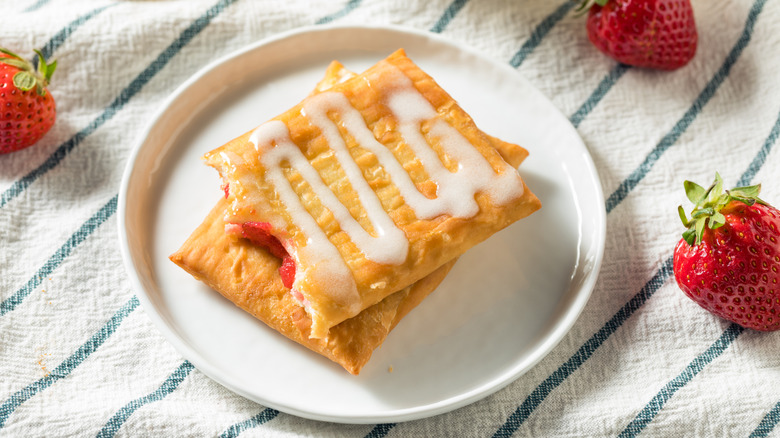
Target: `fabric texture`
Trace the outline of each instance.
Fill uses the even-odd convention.
[[[685,203],[682,180],[709,182],[717,169],[729,185],[763,182],[762,199],[780,206],[780,156],[777,145],[780,132],[780,27],[780,0],[692,0],[699,33],[699,52],[688,66],[669,73],[625,67],[598,52],[587,40],[584,19],[572,13],[576,3],[569,0],[304,1],[230,0],[129,1],[107,0],[1,0],[0,45],[30,57],[35,47],[60,61],[51,90],[57,99],[58,121],[38,146],[0,158],[0,436],[329,436],[338,437],[467,436],[780,436],[780,334],[748,331],[705,312],[681,293],[673,280],[671,255],[682,230],[675,208]],[[570,118],[587,145],[603,184],[608,231],[604,263],[591,298],[575,325],[555,349],[526,374],[493,395],[455,411],[426,419],[396,424],[346,425],[305,420],[247,400],[209,379],[175,351],[148,319],[124,270],[117,237],[117,193],[124,168],[138,133],[173,90],[210,61],[254,42],[297,27],[322,24],[394,24],[437,33],[513,66]]]

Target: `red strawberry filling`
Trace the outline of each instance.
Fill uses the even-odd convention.
[[[279,270],[284,286],[291,290],[293,284],[296,270],[295,262],[278,239],[271,234],[272,227],[269,223],[263,222],[247,222],[242,224],[229,224],[229,228],[225,231],[236,233],[240,229],[240,235],[255,244],[264,247],[273,255],[282,259],[282,264]]]
[[[294,261],[292,257],[288,255],[285,255],[282,260],[282,264],[279,270],[283,283],[286,287],[291,289],[294,281],[296,270],[296,266]]]

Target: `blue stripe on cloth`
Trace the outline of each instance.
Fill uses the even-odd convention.
[[[185,360],[163,383],[157,390],[143,397],[133,400],[118,411],[114,415],[104,426],[97,435],[98,438],[111,438],[116,434],[124,423],[136,410],[145,405],[162,399],[175,390],[179,385],[190,373],[194,368],[190,362]]]
[[[205,28],[209,25],[211,21],[236,0],[221,0],[195,20],[145,69],[138,75],[100,115],[87,126],[61,145],[57,149],[45,162],[14,183],[0,197],[0,208],[4,207],[10,200],[18,196],[39,177],[55,167],[77,146],[86,138],[114,116],[186,45]]]
[[[134,296],[123,305],[89,340],[78,348],[75,352],[59,365],[48,375],[18,391],[6,400],[0,407],[0,429],[2,429],[11,414],[23,403],[61,379],[65,378],[87,358],[93,353],[114,333],[125,318],[136,309],[139,304],[138,297]]]
[[[718,70],[683,116],[675,125],[660,141],[644,160],[620,185],[608,198],[606,202],[606,211],[610,212],[625,199],[625,198],[649,172],[654,165],[667,149],[673,145],[687,129],[714,95],[717,90],[723,83],[745,48],[749,44],[755,24],[767,0],[756,0],[749,13],[743,32]]]
[[[28,281],[28,282],[12,295],[4,300],[0,304],[0,317],[13,310],[18,305],[40,285],[45,277],[49,276],[73,251],[77,247],[82,243],[101,225],[116,212],[117,206],[117,194],[110,200],[82,225],[44,264]]]
[[[267,408],[256,415],[246,420],[231,426],[218,437],[223,438],[234,438],[239,436],[244,431],[262,425],[275,418],[280,412],[272,408]]]
[[[767,157],[780,135],[780,114],[779,112],[778,117],[762,147],[751,162],[748,168],[738,181],[737,186],[745,186],[749,185],[759,170],[765,162]]]
[[[95,9],[75,19],[58,32],[40,49],[45,59],[49,60],[49,59],[53,54],[76,29],[108,8],[117,4],[113,3]],[[38,61],[37,55],[31,60],[37,69]]]
[[[448,7],[436,23],[432,27],[429,31],[436,33],[441,33],[458,13],[465,5],[469,0],[454,0]]]
[[[532,31],[531,35],[509,62],[514,68],[518,68],[525,60],[530,53],[538,46],[553,27],[569,13],[577,4],[577,2],[567,0],[548,16]]]
[[[606,75],[587,99],[570,118],[570,120],[574,127],[577,128],[585,117],[589,114],[615,84],[630,68],[630,66],[623,64],[618,64]]]
[[[723,333],[705,352],[698,356],[685,368],[683,372],[665,385],[637,415],[617,437],[621,438],[632,438],[637,436],[653,419],[671,397],[695,377],[704,367],[722,354],[745,329],[737,324],[732,323]]]
[[[780,420],[780,402],[778,402],[766,415],[759,424],[756,428],[749,436],[749,438],[763,438],[768,436],[776,426]]]
[[[595,350],[627,319],[642,305],[649,299],[652,295],[673,274],[673,257],[669,257],[661,268],[637,295],[636,295],[616,314],[565,363],[560,367],[532,392],[518,409],[512,414],[504,425],[498,430],[494,436],[506,437],[511,435],[528,417],[549,394],[590,357]],[[752,179],[763,165],[777,140],[780,135],[780,113],[766,140],[740,179],[738,185],[748,185]],[[728,335],[724,333],[721,338]]]
[[[386,436],[389,432],[396,424],[392,423],[386,423],[382,424],[377,424],[364,438],[382,438]]]
[[[555,388],[561,384],[586,361],[590,358],[595,351],[637,310],[673,275],[673,260],[670,256],[655,274],[632,299],[628,302],[597,332],[579,348],[577,352],[572,356],[535,389],[509,417],[493,436],[495,437],[510,437]]]
[[[349,0],[349,2],[340,10],[330,15],[321,18],[316,21],[315,24],[327,24],[348,14],[359,6],[362,2],[362,0]]]
[[[50,2],[50,0],[38,0],[33,4],[28,7],[22,11],[26,13],[35,11],[46,5],[46,4]]]

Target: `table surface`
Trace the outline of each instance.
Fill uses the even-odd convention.
[[[672,276],[672,251],[682,231],[676,208],[687,203],[682,187],[686,178],[707,185],[718,170],[728,186],[764,182],[762,199],[780,205],[780,156],[775,148],[780,131],[780,2],[775,0],[692,0],[699,34],[698,52],[690,64],[671,73],[622,66],[599,52],[587,41],[584,20],[572,12],[576,4],[568,0],[298,1],[207,0],[173,1],[1,0],[0,45],[30,57],[33,47],[60,61],[50,90],[57,100],[57,123],[37,146],[0,157],[0,429],[0,436],[148,436],[529,436],[757,436],[780,435],[774,428],[780,417],[780,335],[743,329],[708,313],[682,294]],[[593,294],[573,328],[554,349],[531,370],[497,393],[453,412],[405,423],[350,425],[305,420],[247,400],[210,380],[166,342],[142,309],[124,269],[117,236],[117,194],[124,167],[140,132],[163,102],[182,83],[214,59],[265,38],[305,25],[402,25],[435,33],[512,66],[566,114],[584,141],[596,165],[606,200],[607,238],[603,264]]]

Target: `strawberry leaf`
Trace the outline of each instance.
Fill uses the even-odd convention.
[[[595,4],[597,4],[602,7],[603,7],[607,4],[609,0],[582,0],[579,5],[574,11],[577,17],[581,16],[585,14],[589,8]],[[577,1],[573,0],[571,1]]]
[[[43,54],[40,50],[36,49],[35,48],[35,52],[38,56],[38,72],[39,76],[42,80],[42,87],[48,86],[50,80],[56,68],[57,64],[56,60],[50,64],[47,64],[46,60]]]
[[[701,241],[703,233],[707,220],[707,218],[701,218],[696,221],[695,228],[695,244],[697,244],[698,245]]]
[[[0,47],[0,53],[3,53],[13,58],[20,59],[22,59],[21,56],[20,56],[13,52],[7,49]]]
[[[726,192],[739,196],[746,197],[756,197],[759,195],[761,188],[761,183],[753,186],[738,187]]]
[[[741,196],[736,196],[732,193],[730,196],[731,199],[739,201],[744,203],[750,206],[754,205],[756,203],[756,199],[754,198],[749,198]]]
[[[695,242],[695,236],[696,234],[694,229],[690,228],[689,227],[682,235],[683,239],[690,245],[693,246]]]
[[[710,219],[709,224],[709,228],[713,229],[713,230],[725,225],[726,220],[725,216],[721,213],[719,212],[715,212]]]
[[[694,204],[698,204],[705,197],[706,193],[705,189],[701,186],[693,182],[687,180],[683,182],[687,198]]]
[[[713,199],[716,199],[720,197],[723,192],[723,181],[720,175],[716,171],[716,177],[713,189],[712,191]]]
[[[713,208],[711,207],[706,207],[699,210],[695,210],[692,214],[692,219],[698,219],[702,217],[708,217],[712,216],[715,212]]]
[[[45,80],[47,84],[51,81],[51,78],[53,74],[57,67],[57,60],[56,60],[47,66],[47,70],[45,75],[44,76]]]
[[[36,49],[35,51],[38,56],[38,71],[41,76],[45,77],[48,69],[48,65],[45,60],[42,53],[38,50]]]
[[[30,66],[27,61],[13,58],[0,58],[0,62],[10,65],[19,69],[23,71],[31,71]]]

